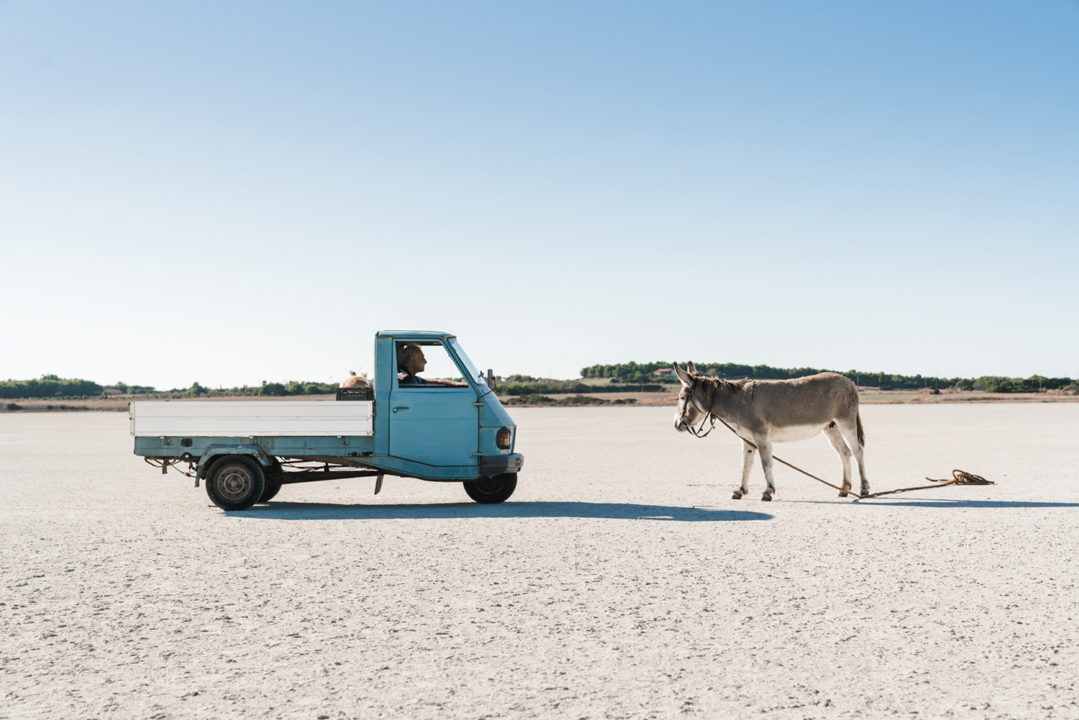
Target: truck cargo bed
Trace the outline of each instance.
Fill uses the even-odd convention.
[[[195,436],[211,437],[292,436],[368,436],[373,435],[373,401],[338,402],[331,400],[271,400],[249,401],[214,400],[136,401],[131,403],[129,412],[132,435],[136,437]]]

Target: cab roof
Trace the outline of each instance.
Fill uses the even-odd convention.
[[[450,339],[456,336],[452,333],[436,330],[382,330],[376,333],[376,337],[405,337],[409,339],[439,341]]]

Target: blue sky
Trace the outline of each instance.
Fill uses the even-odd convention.
[[[160,385],[257,383],[261,379],[335,379],[349,369],[369,370],[372,333],[387,326],[454,330],[479,364],[501,370],[570,377],[589,363],[672,358],[957,375],[1079,375],[1079,57],[1079,2],[833,3],[393,3],[183,3],[58,3],[0,0],[0,378],[57,374]]]

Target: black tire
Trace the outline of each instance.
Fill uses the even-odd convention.
[[[488,478],[482,478],[464,483],[465,491],[472,500],[478,503],[485,504],[501,503],[508,499],[514,493],[517,483],[517,473],[507,473]]]
[[[206,482],[207,495],[215,505],[226,511],[245,510],[258,502],[266,488],[266,481],[263,471],[257,462],[248,458],[235,456],[222,459],[215,463]]]
[[[270,472],[266,477],[264,490],[257,503],[268,503],[280,490],[282,485],[280,476]]]

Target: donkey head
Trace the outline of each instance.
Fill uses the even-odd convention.
[[[679,394],[675,419],[675,429],[680,432],[684,432],[706,412],[705,403],[704,384],[692,362],[688,362],[685,370],[675,363],[673,369],[681,383],[681,389]]]

